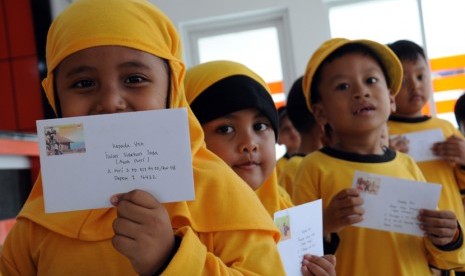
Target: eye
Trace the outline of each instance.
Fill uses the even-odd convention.
[[[270,125],[269,127],[269,124],[264,123],[260,122],[260,123],[253,124],[255,125],[253,127],[255,131],[264,131],[268,129],[269,129]]]
[[[378,82],[378,79],[375,77],[369,77],[366,81],[367,84],[373,84]]]
[[[340,83],[342,84],[338,84],[336,87],[337,90],[347,90],[349,88],[349,84],[345,83]]]
[[[217,133],[224,134],[229,134],[233,132],[234,130],[235,129],[231,126],[227,125],[221,125],[223,126],[219,126],[216,130]]]
[[[93,81],[84,79],[85,80],[80,80],[74,83],[73,83],[72,87],[75,88],[87,88],[92,87],[96,84]]]
[[[417,77],[418,80],[422,81],[424,79],[424,75],[423,74],[419,74]]]
[[[141,83],[147,80],[148,79],[139,75],[135,75],[133,76],[129,76],[124,82],[124,83],[129,84],[136,84]]]

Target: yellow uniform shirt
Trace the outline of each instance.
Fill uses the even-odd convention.
[[[297,170],[300,164],[303,159],[303,156],[299,155],[293,155],[289,160],[285,165],[285,166],[278,180],[278,184],[286,190],[291,197],[292,198],[294,187],[294,181]]]
[[[419,276],[430,275],[429,265],[444,268],[454,268],[465,262],[465,257],[461,248],[450,251],[444,251],[439,249],[428,240],[421,237],[352,226],[348,226],[339,232],[340,241],[336,253],[337,262],[336,271],[338,275],[376,275],[387,276],[398,275]],[[342,152],[333,149],[325,148],[308,155],[303,160],[296,177],[296,184],[294,192],[294,203],[300,204],[321,198],[323,202],[323,208],[327,207],[332,198],[343,189],[352,187],[352,182],[355,170],[377,174],[420,181],[424,180],[423,175],[413,160],[406,155],[389,150],[383,155],[361,155]]]

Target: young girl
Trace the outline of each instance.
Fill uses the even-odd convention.
[[[30,195],[5,243],[0,261],[0,271],[5,275],[148,275],[163,273],[167,275],[227,275],[232,274],[285,275],[275,243],[279,240],[279,232],[256,196],[239,177],[216,156],[205,148],[202,129],[189,109],[188,114],[196,196],[194,201],[162,204],[146,192],[138,190],[114,196],[111,200],[115,208],[48,214],[44,213],[42,182],[40,175]],[[48,99],[59,117],[80,116],[170,108],[188,107],[183,89],[184,66],[181,60],[180,41],[174,27],[166,16],[147,1],[141,0],[78,0],[72,4],[55,20],[50,28],[47,41],[47,61],[48,73],[43,85]]]
[[[242,64],[230,61],[213,61],[195,66],[187,71],[185,83],[187,99],[194,113],[199,120],[205,133],[205,140],[208,148],[220,157],[254,190],[272,217],[276,211],[292,206],[285,191],[277,184],[275,146],[278,130],[278,118],[276,109],[267,85],[258,75]],[[331,256],[318,257],[306,255],[303,261],[302,272],[306,275],[315,275],[309,273],[324,273],[319,275],[334,275],[334,265],[335,259]]]

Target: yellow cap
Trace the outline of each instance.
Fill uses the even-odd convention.
[[[325,59],[335,51],[343,46],[350,44],[360,44],[365,46],[372,50],[379,58],[389,78],[390,82],[388,86],[392,95],[396,95],[399,91],[401,87],[403,74],[402,65],[395,53],[386,46],[377,42],[363,39],[357,40],[351,40],[343,38],[333,38],[325,42],[314,52],[307,65],[303,80],[303,87],[306,100],[307,106],[310,111],[312,110],[311,105],[311,86],[315,73]]]

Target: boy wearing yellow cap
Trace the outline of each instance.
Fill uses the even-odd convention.
[[[146,0],[77,0],[57,17],[50,28],[47,40],[47,60],[48,74],[42,83],[48,99],[59,117],[82,116],[110,113],[184,107],[188,109],[188,115],[195,187],[195,201],[162,204],[149,194],[139,190],[113,196],[111,200],[115,208],[45,214],[44,207],[41,176],[37,180],[33,189],[5,243],[0,261],[0,271],[5,275],[145,275],[159,274],[172,275],[220,275],[237,274],[284,275],[276,243],[279,239],[279,232],[256,196],[239,177],[216,156],[205,148],[202,129],[189,108],[185,98],[183,84],[185,68],[181,60],[181,45],[174,26],[164,14]]]
[[[187,71],[185,81],[186,97],[194,113],[201,124],[205,134],[205,140],[208,148],[224,160],[255,192],[272,217],[276,211],[292,207],[289,196],[277,183],[275,164],[275,143],[278,131],[278,114],[268,87],[261,77],[245,66],[239,63],[230,61],[211,61],[192,67]],[[334,275],[334,256],[319,257],[306,255],[302,263],[302,274],[309,275],[319,272],[324,273],[316,275]]]
[[[336,270],[339,275],[430,275],[430,266],[449,269],[459,266],[465,262],[462,246],[462,232],[452,211],[420,210],[418,218],[426,236],[422,237],[350,226],[363,220],[363,200],[356,189],[351,188],[355,170],[414,180],[423,181],[423,176],[413,160],[405,154],[395,152],[383,146],[381,135],[389,115],[394,107],[394,97],[400,88],[402,80],[402,67],[395,54],[384,45],[368,40],[350,40],[336,37],[323,43],[310,59],[304,77],[303,84],[307,105],[312,111],[319,124],[332,132],[330,145],[305,157],[296,176],[295,199],[296,204],[322,198],[323,202],[324,235],[339,235],[340,241],[336,254],[338,261]]]
[[[440,129],[446,139],[435,144],[432,149],[433,153],[441,158],[417,163],[427,181],[442,184],[441,196],[438,205],[440,209],[454,211],[461,225],[465,225],[465,214],[462,200],[460,194],[460,189],[465,188],[465,141],[461,133],[448,121],[422,114],[422,109],[428,102],[433,91],[432,86],[430,70],[423,48],[410,40],[400,40],[387,45],[397,56],[403,65],[403,80],[401,89],[395,100],[397,109],[390,117],[388,122],[390,135],[400,135],[412,132],[436,129]],[[390,144],[396,149],[408,153],[408,141],[405,141],[403,149]]]

